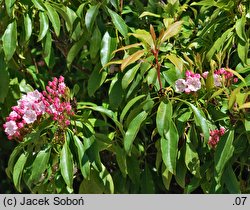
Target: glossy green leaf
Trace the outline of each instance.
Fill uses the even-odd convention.
[[[91,176],[90,174],[91,179],[90,180],[86,179],[84,179],[80,185],[79,189],[79,193],[82,194],[101,194],[103,193],[105,189],[104,190],[104,185],[100,177],[99,176],[98,172],[96,170],[92,169],[91,172]]]
[[[55,33],[57,37],[60,35],[60,30],[61,24],[59,16],[57,12],[49,3],[45,2],[45,4],[44,4],[47,10],[47,12],[46,12],[49,18],[50,22],[51,22],[54,29]]]
[[[109,9],[108,10],[108,11],[111,17],[113,23],[116,28],[123,36],[123,37],[127,37],[128,31],[128,27],[122,17],[120,16],[115,12]]]
[[[29,15],[27,14],[24,15],[24,20],[25,34],[25,39],[26,43],[30,38],[32,33],[32,21]]]
[[[137,104],[135,103],[137,102],[141,99],[145,97],[145,95],[140,95],[138,96],[137,96],[129,101],[124,108],[121,113],[120,118],[120,122],[123,122],[123,120],[126,115],[133,105]]]
[[[245,31],[246,17],[244,14],[241,18],[236,21],[235,25],[235,29],[236,33],[240,39],[244,42],[248,41],[247,40],[246,32]]]
[[[168,26],[167,30],[164,32],[160,40],[160,42],[161,44],[170,38],[176,35],[177,34],[178,34],[182,27],[183,21],[178,21]]]
[[[73,157],[68,144],[68,140],[67,142],[66,140],[62,148],[60,156],[60,167],[61,173],[65,182],[70,189],[74,188],[73,187],[73,168],[74,166],[73,161]]]
[[[122,88],[125,89],[127,88],[134,79],[135,76],[137,72],[140,67],[140,63],[136,65],[127,71],[124,75],[122,79]]]
[[[101,38],[101,33],[98,27],[99,26],[95,27],[95,28],[92,34],[90,44],[90,56],[93,60],[96,57],[99,51],[101,46],[100,45],[102,37]]]
[[[147,16],[155,17],[160,18],[161,16],[157,14],[150,12],[146,11],[142,13],[139,17],[140,18]]]
[[[139,185],[140,181],[140,167],[139,162],[135,156],[127,156],[126,161],[127,161],[128,171],[128,175],[129,177],[132,181],[136,188],[137,185]]]
[[[126,178],[127,172],[128,174],[127,168],[126,153],[119,145],[115,145],[114,147],[113,145],[115,152],[116,156],[116,160],[118,164],[120,170],[124,178],[125,176]]]
[[[45,12],[40,11],[39,14],[39,18],[40,28],[38,37],[38,41],[40,41],[44,38],[48,31],[49,27],[49,21],[47,16]]]
[[[121,79],[119,78],[119,74],[116,74],[113,78],[110,85],[108,95],[109,93],[109,103],[111,107],[111,108],[116,109],[120,106],[123,99],[123,91],[121,83]]]
[[[82,36],[80,40],[75,43],[70,49],[67,56],[66,61],[67,59],[67,67],[69,68],[72,64],[77,55],[80,51],[82,49],[84,42],[85,44],[86,38],[85,36]]]
[[[91,31],[94,24],[94,23],[99,11],[100,3],[96,4],[98,5],[94,5],[89,8],[85,16],[85,23],[88,30]]]
[[[10,76],[9,75],[8,69],[4,60],[4,56],[3,53],[0,53],[0,103],[3,103],[8,93],[9,89]]]
[[[176,174],[176,165],[178,150],[178,144],[179,138],[178,131],[173,121],[171,119],[168,130],[164,131],[165,137],[166,138],[161,138],[161,144],[162,158],[165,165],[168,171],[169,171],[173,174]]]
[[[232,166],[228,166],[225,170],[225,171],[223,175],[223,181],[224,181],[226,185],[228,190],[229,190],[229,193],[234,194],[240,194],[241,192],[240,187],[240,183],[237,179],[236,175],[232,168]]]
[[[173,174],[167,169],[165,165],[162,165],[162,173],[161,171],[162,175],[162,180],[164,185],[167,190],[171,189],[170,188],[171,180],[172,180],[172,176]]]
[[[156,126],[159,134],[163,137],[166,130],[167,131],[169,128],[170,124],[172,120],[172,112],[173,114],[172,106],[171,102],[168,100],[166,101],[161,101],[161,102],[158,108],[156,118]]]
[[[222,34],[214,43],[213,45],[207,53],[206,57],[208,61],[210,61],[215,53],[219,51],[223,45],[224,43],[225,45],[226,40],[233,35],[233,31],[232,33],[233,28],[230,28]]]
[[[181,73],[183,70],[184,63],[182,59],[178,57],[176,56],[178,55],[172,54],[168,54],[166,57],[166,59],[169,59]]]
[[[187,103],[191,108],[194,114],[195,121],[197,125],[201,127],[204,137],[205,142],[207,142],[209,138],[210,134],[209,135],[209,130],[207,122],[205,116],[204,118],[204,114],[202,110],[196,107],[192,104],[191,103]]]
[[[14,167],[16,162],[17,162],[18,158],[18,157],[23,150],[21,149],[23,149],[21,144],[20,144],[16,147],[15,147],[10,156],[8,162],[8,167],[6,169],[6,173],[7,175],[11,180],[12,176]]]
[[[131,121],[125,134],[124,141],[124,147],[125,151],[129,154],[131,154],[132,145],[139,131],[142,124],[146,119],[148,115],[148,113],[144,111],[140,113]]]
[[[52,38],[51,33],[47,33],[46,35],[46,39],[44,41],[44,47],[43,51],[44,49],[43,53],[44,59],[47,65],[50,66],[50,62],[52,49]]]
[[[242,63],[246,64],[247,62],[249,47],[249,43],[246,41],[239,40],[238,43],[237,48],[237,52],[239,57],[242,62]]]
[[[21,181],[24,168],[26,162],[28,157],[28,153],[22,153],[18,159],[14,167],[13,172],[13,179],[14,185],[19,192],[21,192],[22,188],[21,185]]]
[[[116,48],[116,39],[111,37],[108,31],[107,30],[103,37],[101,43],[100,58],[101,56],[101,63],[103,67],[110,61],[113,56],[112,53]]]
[[[185,166],[185,147],[181,147],[183,148],[179,151],[179,153],[176,165],[176,172],[175,179],[178,184],[183,188],[185,188],[186,182],[186,180],[187,168],[183,166]]]
[[[191,139],[196,138],[191,135],[191,133],[190,131],[186,136],[186,144],[185,159],[185,163],[189,171],[195,176],[199,178],[200,178],[200,163],[199,156],[191,140]],[[191,131],[191,129],[189,130]]]
[[[12,57],[14,54],[16,50],[17,42],[17,25],[16,20],[15,20],[10,23],[9,24],[6,29],[4,33],[2,38],[3,44],[3,48],[5,55],[6,60],[9,61]]]
[[[89,96],[93,96],[96,91],[98,90],[105,80],[107,76],[108,75],[106,71],[100,71],[101,67],[99,63],[99,65],[97,64],[91,74],[88,81],[88,85],[87,87]]]
[[[141,180],[141,193],[147,194],[151,194],[155,193],[155,186],[154,181],[151,170],[148,164],[146,163],[145,162],[145,167],[143,173],[142,171]]]
[[[39,151],[32,165],[31,176],[30,174],[29,180],[30,182],[34,182],[34,184],[39,181],[40,178],[44,171],[47,169],[49,160],[50,158],[51,149],[46,148],[46,149]]]
[[[224,171],[224,169],[227,163],[232,156],[234,151],[233,141],[234,139],[234,130],[229,130],[227,133],[222,136],[218,144],[216,149],[214,158],[215,164],[216,174],[215,178],[218,184]]]
[[[85,152],[86,149],[84,147],[82,142],[78,137],[74,135],[73,137],[74,141],[75,146],[76,144],[77,149],[77,153],[79,165],[81,171],[84,178],[86,179],[90,177],[90,163],[87,156]]]
[[[150,49],[154,49],[155,48],[153,39],[150,33],[144,30],[138,29],[134,32],[136,33],[132,33],[129,35],[132,35],[137,38],[144,42],[146,45],[146,43],[152,48]]]
[[[5,7],[8,15],[11,17],[13,16],[12,11],[13,13],[13,10],[16,0],[5,0]]]
[[[121,71],[122,71],[128,66],[131,64],[135,63],[137,61],[144,55],[145,51],[144,50],[140,50],[138,51],[133,54],[129,56],[124,59],[123,60],[121,66]]]
[[[45,7],[43,1],[41,0],[32,0],[33,3],[36,8],[42,11],[45,11]]]

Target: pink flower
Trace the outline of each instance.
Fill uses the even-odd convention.
[[[219,87],[223,86],[222,85],[221,81],[222,83],[222,77],[220,75],[216,74],[213,75],[214,79],[214,86]]]
[[[201,87],[201,83],[199,78],[195,77],[189,77],[186,79],[186,83],[187,87],[185,90],[187,89],[194,92],[198,91]]]
[[[186,87],[186,81],[183,79],[179,79],[175,82],[176,92],[184,92]]]
[[[8,136],[13,136],[16,132],[18,129],[18,127],[15,121],[9,121],[4,124],[5,132],[6,132]]]
[[[210,135],[208,143],[212,148],[215,148],[217,145],[220,139],[220,137],[224,135],[225,133],[225,128],[223,127],[221,127],[219,131],[218,129],[212,130],[210,131]]]
[[[24,113],[23,118],[27,124],[30,124],[36,121],[37,120],[37,116],[35,111],[33,110],[28,110]]]
[[[202,76],[206,79],[209,73],[210,72],[206,71],[202,73]]]

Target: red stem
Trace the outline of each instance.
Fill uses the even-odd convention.
[[[160,77],[160,70],[161,64],[159,63],[158,56],[158,52],[160,51],[156,50],[153,50],[153,53],[156,61],[156,65],[157,69],[156,68],[157,72],[157,76],[159,83],[160,87],[160,91],[162,88],[162,83]]]

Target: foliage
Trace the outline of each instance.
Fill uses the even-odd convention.
[[[7,175],[19,192],[45,193],[190,193],[194,192],[211,193],[250,193],[249,171],[250,163],[249,157],[250,147],[249,90],[250,82],[249,33],[250,6],[248,0],[202,0],[194,2],[189,0],[147,1],[132,0],[128,1],[116,0],[91,1],[87,0],[72,1],[12,0],[1,0],[0,5],[0,97],[1,123],[3,125],[12,108],[23,95],[36,89],[42,91],[51,78],[63,75],[71,91],[69,97],[75,112],[68,127],[61,129],[50,118],[34,125],[31,131],[18,144],[12,145],[6,140],[2,141],[1,148],[7,147],[12,153],[8,158]],[[199,88],[187,92],[178,90],[176,81],[186,80],[194,74],[199,76]],[[222,128],[226,129],[215,146],[211,146],[212,131]],[[0,136],[6,139],[3,127]],[[223,68],[228,74],[219,74]],[[7,187],[5,179],[0,185]],[[217,86],[216,78],[220,79]]]

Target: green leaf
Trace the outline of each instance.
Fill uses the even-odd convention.
[[[32,0],[33,3],[36,8],[42,11],[46,11],[45,10],[44,4],[42,0]]]
[[[90,177],[90,163],[87,156],[85,152],[86,149],[84,147],[82,143],[78,137],[74,135],[73,137],[74,141],[75,146],[76,144],[77,149],[77,153],[79,165],[81,171],[84,178],[86,179]]]
[[[14,16],[13,15],[12,13],[13,11],[14,5],[16,1],[17,0],[5,0],[5,6],[7,13],[9,16],[10,17]]]
[[[235,29],[236,33],[240,39],[244,42],[247,42],[247,38],[245,30],[246,18],[246,17],[244,14],[241,18],[236,21],[235,25]]]
[[[215,178],[218,184],[224,171],[224,169],[227,163],[232,156],[233,154],[234,148],[233,144],[234,136],[234,130],[229,130],[227,133],[222,136],[217,146],[214,157],[216,174]]]
[[[138,17],[141,18],[145,16],[150,16],[160,18],[161,16],[157,14],[146,11],[144,12]]]
[[[106,71],[100,71],[101,67],[100,64],[97,64],[91,74],[88,81],[88,85],[87,87],[89,96],[93,96],[96,91],[98,90],[105,80],[107,76],[108,75]]]
[[[172,112],[173,114],[172,106],[171,102],[168,100],[166,101],[161,101],[161,102],[158,108],[156,118],[156,126],[159,134],[163,137],[165,132],[166,131],[168,130],[172,119]]]
[[[83,180],[79,188],[79,193],[82,194],[102,194],[104,191],[104,185],[100,177],[99,176],[98,172],[96,170],[92,169],[91,171],[90,180],[86,179]]]
[[[127,155],[126,162],[127,160],[128,171],[128,175],[129,177],[132,181],[134,185],[137,185],[135,186],[136,188],[138,184],[139,186],[140,180],[140,168],[138,159],[134,156],[130,156],[129,158]]]
[[[16,50],[17,40],[17,27],[16,20],[15,20],[10,23],[9,24],[6,29],[4,33],[2,38],[3,44],[3,48],[5,55],[6,60],[9,61],[12,57],[14,54]]]
[[[70,49],[67,56],[66,61],[67,59],[67,67],[70,68],[70,67],[77,55],[80,51],[82,49],[84,42],[85,44],[86,38],[85,36],[82,36],[80,40],[75,43]]]
[[[38,37],[38,42],[42,40],[45,36],[46,35],[49,28],[49,21],[47,16],[45,12],[40,11],[39,13],[39,17],[40,29]]]
[[[36,157],[32,165],[32,170],[31,174],[29,178],[29,182],[33,182],[33,184],[37,183],[39,180],[43,172],[47,169],[50,156],[51,150],[50,148],[46,148],[46,149],[39,151],[39,152]]]
[[[184,21],[178,21],[168,26],[167,30],[165,31],[160,39],[160,44],[161,44],[167,40],[168,39],[174,36],[179,33],[180,30],[182,26],[183,22]]]
[[[0,53],[0,103],[3,103],[5,99],[8,94],[9,88],[10,77],[9,74],[8,69],[4,60],[4,58],[3,53]]]
[[[210,136],[209,131],[208,125],[205,116],[204,118],[204,114],[202,110],[196,107],[192,104],[188,102],[186,102],[191,108],[194,114],[195,121],[197,125],[201,127],[204,137],[205,142],[208,142],[209,136]]]
[[[236,176],[232,168],[232,166],[228,166],[225,170],[225,171],[223,175],[223,181],[225,182],[226,186],[229,191],[230,194],[239,194],[241,193],[240,186],[240,182],[238,181]]]
[[[137,61],[144,55],[145,51],[143,50],[139,50],[133,54],[129,56],[124,59],[123,60],[121,66],[121,71],[122,71],[128,66],[131,64],[135,63]]]
[[[51,53],[52,51],[51,52],[52,48],[52,38],[51,33],[47,33],[46,38],[44,42],[44,46],[43,53],[44,59],[47,65],[50,66]]]
[[[146,119],[148,115],[148,113],[144,111],[140,113],[131,121],[125,134],[124,141],[124,148],[126,152],[130,155],[132,147],[133,142],[135,139],[140,129],[141,125]]]
[[[127,168],[126,153],[119,145],[115,145],[112,147],[114,147],[116,158],[116,160],[118,164],[120,170],[123,176],[123,177],[127,177],[126,176],[128,173]]]
[[[85,23],[88,30],[91,31],[94,24],[96,18],[98,14],[100,5],[102,4],[98,3],[97,5],[92,6],[88,9],[86,14],[85,17]]]
[[[65,182],[70,189],[73,189],[73,166],[74,168],[73,162],[73,158],[72,154],[68,145],[68,139],[67,139],[64,144],[60,155],[60,167],[61,173]]]
[[[155,47],[153,39],[150,33],[144,30],[138,29],[134,32],[136,33],[132,33],[129,35],[132,35],[137,38],[144,42],[145,43],[147,43],[150,47],[152,49],[156,48]]]
[[[14,167],[13,172],[13,179],[14,185],[19,192],[21,192],[22,191],[21,182],[23,172],[24,168],[26,162],[28,157],[28,153],[26,152],[24,153],[22,153],[18,159]]]
[[[100,45],[102,37],[101,38],[101,33],[97,25],[95,29],[93,32],[90,43],[90,57],[93,59],[97,56],[98,52],[99,51],[101,46]]]
[[[24,16],[24,20],[25,34],[25,39],[26,43],[30,38],[32,33],[32,22],[28,14],[25,14]]]
[[[11,179],[13,172],[14,166],[17,161],[17,159],[20,154],[23,150],[23,148],[21,144],[19,144],[12,152],[9,158],[8,163],[8,167],[6,168],[6,172],[7,176]]]
[[[179,138],[178,131],[173,121],[171,119],[168,130],[165,130],[165,138],[161,138],[161,144],[162,158],[165,165],[168,171],[169,170],[172,174],[176,174],[176,163],[178,151],[178,144]]]
[[[102,39],[101,44],[101,52],[100,50],[101,63],[103,67],[110,61],[113,56],[112,53],[116,48],[116,39],[111,37],[108,31],[106,31]]]
[[[145,95],[141,95],[137,96],[129,101],[123,109],[120,116],[120,122],[122,123],[124,118],[132,106],[141,99],[145,97]]]
[[[207,53],[206,57],[208,61],[210,61],[215,53],[216,52],[218,52],[226,41],[227,40],[233,35],[233,31],[232,33],[233,28],[230,28],[222,34],[214,43],[213,45]]]
[[[137,72],[140,67],[141,64],[140,63],[136,65],[127,71],[124,75],[122,79],[122,88],[125,89],[127,88],[134,79],[135,76]]]
[[[249,47],[249,45],[247,41],[245,41],[239,40],[238,43],[237,48],[237,52],[239,57],[243,64],[246,64],[247,62]]]
[[[183,188],[185,188],[186,182],[186,180],[187,168],[183,166],[185,166],[185,147],[181,147],[183,148],[179,151],[179,157],[177,161],[176,168],[176,172],[175,179],[178,184]]]
[[[56,36],[59,37],[60,33],[60,27],[61,25],[59,16],[55,9],[48,3],[46,1],[45,4],[44,4],[47,10],[47,14],[49,18],[50,22],[51,22],[55,32]]]
[[[178,57],[176,56],[178,55],[172,54],[168,54],[166,57],[166,59],[169,59],[181,73],[183,70],[184,63],[182,59]]]
[[[113,11],[108,8],[107,8],[110,15],[113,23],[118,31],[124,36],[122,37],[127,37],[128,31],[128,27],[125,22],[122,18],[122,17],[117,14],[117,13]]]
[[[191,135],[191,128],[186,136],[186,144],[185,159],[185,163],[189,171],[195,176],[199,178],[201,178],[200,175],[200,163],[199,156],[192,142],[191,143],[191,139],[196,138],[192,136]]]
[[[148,164],[147,163],[146,161],[144,171],[142,172],[141,179],[141,193],[150,194],[156,193],[155,192],[155,186],[153,177],[150,169]]]
[[[170,184],[172,179],[172,175],[173,175],[166,167],[163,163],[162,168],[162,180],[164,185],[167,190],[171,189],[170,188]]]

